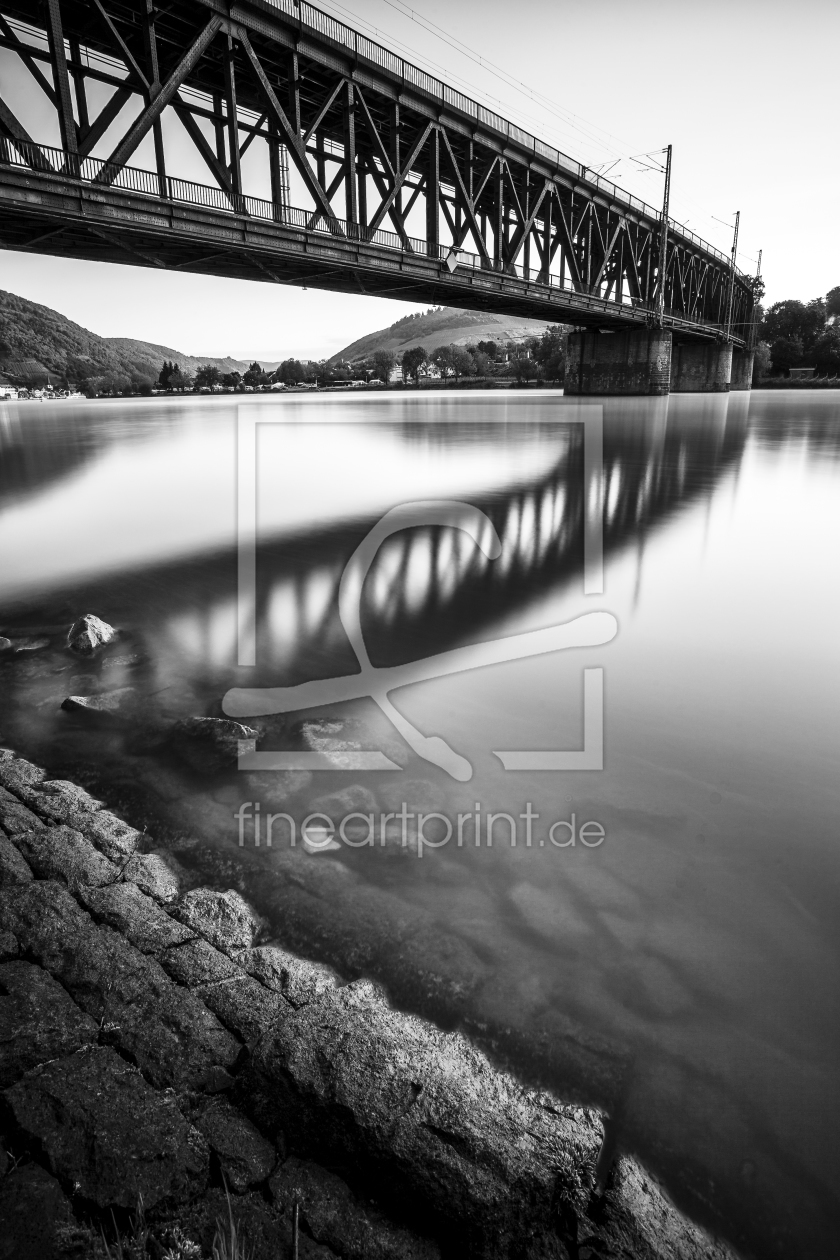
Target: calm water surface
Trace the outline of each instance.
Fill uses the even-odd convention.
[[[426,735],[439,734],[475,768],[465,784],[412,755],[403,773],[318,774],[290,809],[297,817],[326,788],[362,782],[383,801],[414,791],[419,809],[539,813],[531,848],[500,824],[492,848],[450,844],[419,859],[357,849],[305,859],[402,904],[474,968],[452,1018],[523,1075],[610,1110],[612,1142],[639,1153],[685,1207],[758,1257],[833,1255],[840,1229],[840,1106],[836,1072],[840,995],[839,741],[837,540],[840,536],[840,393],[762,393],[604,402],[604,475],[600,487],[583,484],[582,434],[573,403],[550,393],[248,400],[261,419],[257,466],[257,596],[245,615],[256,628],[257,667],[237,667],[236,412],[232,399],[0,405],[0,630],[50,640],[39,652],[0,658],[2,739],[58,772],[79,774],[107,798],[173,835],[186,799],[206,844],[236,846],[235,802],[255,796],[239,776],[200,780],[144,732],[193,713],[221,714],[221,698],[231,686],[284,686],[358,669],[337,613],[337,586],[349,555],[385,510],[410,500],[450,499],[475,504],[494,522],[503,550],[490,562],[454,530],[413,529],[384,544],[365,587],[361,621],[374,665],[390,665],[567,621],[594,608],[613,612],[620,626],[615,641],[440,678],[393,694],[403,714]],[[583,668],[605,670],[605,759],[603,772],[505,772],[492,750],[581,748]],[[58,708],[64,696],[134,686],[137,723],[87,724]],[[92,666],[70,658],[61,641],[70,619],[92,610],[121,628],[121,641]],[[583,505],[597,511],[599,489],[604,511],[604,595],[582,594]],[[600,847],[539,845],[551,822],[572,817],[605,828]],[[347,708],[382,734],[369,701]],[[387,939],[369,967],[387,981]],[[399,1000],[423,1011],[425,999],[406,990]]]

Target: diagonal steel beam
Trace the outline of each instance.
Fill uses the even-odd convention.
[[[0,96],[0,132],[4,133],[17,145],[22,146],[23,155],[34,169],[47,173],[55,173],[52,167],[44,156],[39,147],[32,139],[16,116]]]
[[[485,261],[489,263],[490,257],[479,226],[474,207],[474,203],[468,194],[445,128],[441,128],[444,144],[456,182],[456,191],[461,208],[465,215],[481,255]]]
[[[158,94],[150,102],[117,146],[94,182],[110,185],[154,123],[173,99],[184,82],[222,27],[223,21],[221,15],[214,15],[199,34],[184,54],[173,72]]]
[[[80,138],[79,147],[79,158],[83,159],[90,155],[95,146],[116,118],[133,93],[132,88],[127,86],[116,90],[97,116]]]
[[[13,49],[21,59],[55,108],[58,109],[58,98],[52,86],[45,77],[32,53],[9,25],[4,16],[0,13],[0,31],[13,46]]]
[[[240,40],[259,83],[269,112],[279,127],[290,154],[317,208],[331,224],[335,221],[334,213],[323,187],[310,167],[303,142],[290,123],[272,87],[244,29],[240,28],[239,35]]]
[[[119,50],[119,54],[130,74],[141,87],[147,95],[147,103],[150,96],[151,85],[144,71],[134,57],[100,0],[90,0],[102,22]]]
[[[513,263],[523,241],[530,232],[545,198],[550,192],[552,186],[550,181],[546,180],[544,186],[536,200],[526,220],[520,224],[511,240],[504,262],[507,267]]]
[[[235,188],[227,166],[219,159],[202,132],[192,113],[178,94],[173,102],[174,111],[222,190],[235,206]]]
[[[393,204],[398,193],[407,179],[411,169],[433,128],[434,123],[428,122],[413,146],[404,164],[402,171],[398,174],[393,186],[388,195],[381,203],[369,226],[369,232],[377,231]],[[433,190],[433,195],[437,195],[437,190]]]
[[[393,181],[396,179],[396,173],[391,162],[390,157],[372,117],[370,110],[360,87],[356,83],[355,88],[356,99],[361,106],[369,135],[373,143],[375,151],[389,179]]]
[[[305,132],[303,138],[304,147],[316,132],[338,96],[344,87],[347,80],[340,79],[325,99],[315,119]]]

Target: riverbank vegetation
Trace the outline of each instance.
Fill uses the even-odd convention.
[[[762,315],[758,330],[758,343],[756,353],[755,382],[789,379],[791,369],[813,369],[816,378],[837,378],[840,374],[840,285],[831,289],[825,296],[806,302],[790,299],[774,303]]]

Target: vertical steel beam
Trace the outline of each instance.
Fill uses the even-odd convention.
[[[48,38],[55,90],[57,96],[59,123],[62,146],[72,173],[78,175],[78,148],[77,129],[73,111],[59,0],[47,0]]]
[[[280,163],[279,134],[277,125],[273,118],[269,118],[268,127],[270,138],[268,142],[271,190],[271,196],[273,208],[273,217],[275,221],[282,221],[286,200],[286,191],[282,176]]]
[[[70,37],[68,41],[71,55],[71,64],[70,71],[74,83],[76,103],[80,131],[84,134],[88,131],[90,125],[83,69],[81,67],[81,50],[78,38]]]
[[[228,35],[224,61],[228,143],[228,148],[230,157],[229,166],[232,188],[237,198],[241,197],[242,187],[238,129],[238,114],[236,89],[235,48],[233,39]]]
[[[289,109],[289,119],[291,126],[297,135],[301,136],[301,119],[299,73],[299,58],[296,50],[289,53],[287,65]]]
[[[144,38],[148,73],[150,82],[148,104],[159,93],[161,86],[155,28],[155,0],[145,0]],[[161,197],[166,198],[168,190],[166,176],[165,155],[161,120],[159,116],[154,122],[152,127],[159,191]]]
[[[531,233],[530,229],[525,233],[523,251],[523,266],[524,280],[530,281],[530,251]],[[524,208],[526,224],[530,221],[531,187],[530,170],[527,169],[525,179],[525,197]]]
[[[358,226],[359,218],[355,115],[355,92],[353,83],[347,80],[343,118],[345,203],[345,216],[349,225]]]
[[[498,158],[493,184],[494,190],[494,214],[493,218],[494,244],[493,262],[496,269],[501,271],[503,264],[505,239],[504,159]]]
[[[221,165],[227,168],[227,159],[225,143],[224,98],[221,93],[213,93],[213,106],[214,118],[213,123],[214,131],[216,156]]]
[[[429,149],[428,153],[427,182],[425,195],[426,207],[426,233],[427,251],[430,257],[437,259],[439,255],[439,206],[440,184],[440,134],[437,127],[432,127],[428,141]]]

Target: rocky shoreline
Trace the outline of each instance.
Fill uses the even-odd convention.
[[[232,1218],[253,1260],[291,1256],[367,1260],[635,1257],[723,1260],[735,1254],[680,1214],[653,1179],[630,1157],[609,1155],[602,1115],[518,1084],[464,1037],[392,1008],[380,987],[364,979],[347,982],[330,967],[298,958],[278,943],[264,943],[265,923],[237,891],[188,886],[177,863],[74,783],[50,780],[43,769],[0,749],[0,1139],[2,1259],[105,1256],[117,1230],[134,1238],[135,1253],[174,1260],[209,1256],[219,1219]]]

